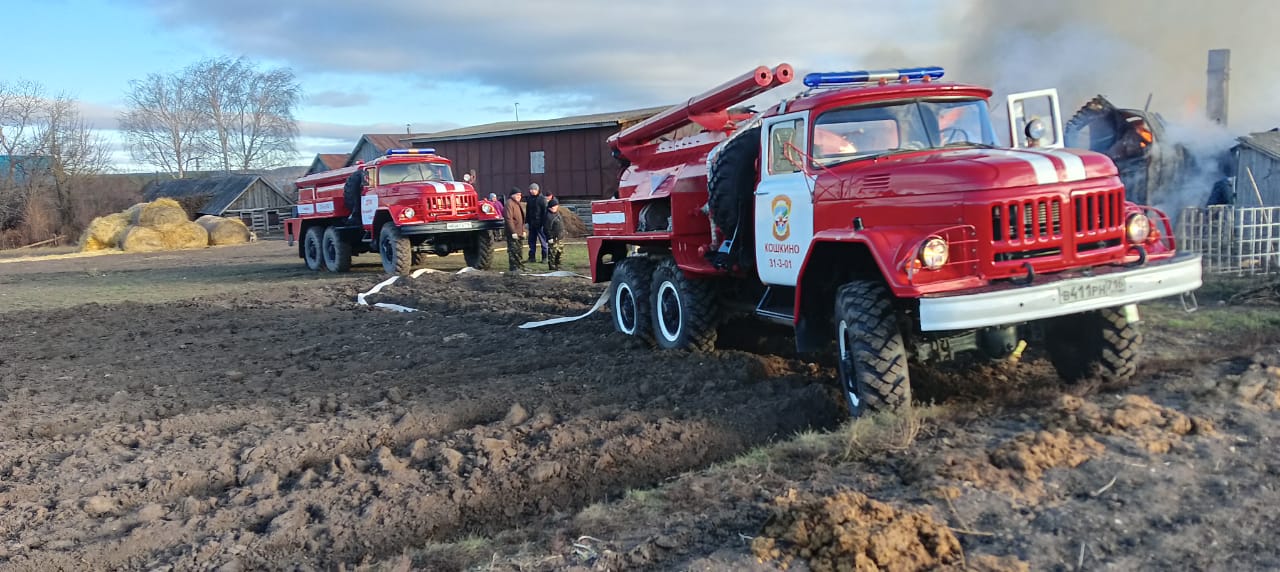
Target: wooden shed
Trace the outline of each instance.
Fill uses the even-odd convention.
[[[1239,144],[1233,149],[1236,161],[1235,178],[1235,193],[1236,205],[1240,207],[1280,207],[1280,130],[1273,129],[1265,132],[1255,133],[1239,138]],[[1258,187],[1255,192],[1254,181]]]
[[[619,112],[577,116],[546,120],[500,122],[416,136],[402,136],[404,141],[414,147],[429,147],[453,161],[456,176],[474,169],[478,177],[478,190],[483,194],[494,192],[502,196],[513,187],[524,189],[535,182],[561,199],[591,200],[611,197],[618,190],[619,163],[611,155],[605,140],[621,129],[665,110],[666,106]]]
[[[173,198],[183,205],[191,216],[212,215],[239,218],[256,233],[267,234],[282,231],[282,221],[292,215],[295,202],[264,177],[256,174],[233,174],[204,178],[167,180],[149,184],[144,190],[144,197],[148,202],[161,197]]]

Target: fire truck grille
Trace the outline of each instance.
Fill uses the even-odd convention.
[[[456,213],[460,214],[474,212],[476,209],[476,196],[469,194],[446,194],[444,195],[430,196],[425,198],[426,205],[430,212],[437,214],[443,214]]]
[[[1000,202],[991,206],[991,238],[995,251],[994,262],[1002,262],[1062,256],[1065,251],[1080,253],[1115,247],[1121,243],[1124,221],[1124,200],[1123,189],[1074,193],[1068,200],[1058,196],[1043,196]]]
[[[1056,197],[1042,197],[1040,198],[998,204],[992,207],[992,240],[997,243],[1013,243],[1061,238],[1063,232],[1062,225],[1062,200]]]
[[[1072,196],[1075,227],[1074,231],[1077,238],[1085,238],[1100,234],[1109,234],[1122,230],[1124,223],[1124,202],[1123,189],[1118,190],[1097,192]]]

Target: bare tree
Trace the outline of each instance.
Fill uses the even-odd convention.
[[[188,67],[182,73],[190,84],[199,109],[206,119],[208,129],[200,134],[199,141],[207,153],[217,159],[223,171],[230,171],[232,167],[232,135],[239,101],[253,73],[249,64],[242,58],[233,59],[224,57],[203,60]]]
[[[293,159],[297,130],[294,112],[300,98],[300,88],[292,71],[286,68],[277,68],[261,71],[251,62],[243,58],[212,58],[195,63],[182,72],[195,93],[201,113],[205,116],[207,123],[200,139],[208,154],[217,159],[224,171],[274,167],[286,164]]]
[[[153,165],[177,178],[183,178],[190,167],[206,155],[199,140],[209,127],[208,117],[187,74],[150,74],[145,79],[130,81],[130,91],[126,94],[127,110],[119,116],[120,127],[133,158],[142,163]]]
[[[47,98],[42,86],[35,82],[0,83],[0,156],[5,167],[0,173],[0,230],[6,242],[12,242],[15,238],[29,242],[44,239],[54,235],[78,232],[86,196],[93,191],[88,179],[108,168],[108,148],[101,137],[84,120],[76,101],[66,94]]]
[[[232,142],[233,156],[238,163],[240,169],[265,168],[287,165],[294,157],[296,150],[294,142],[298,132],[294,111],[301,97],[301,90],[292,71],[286,68],[276,68],[262,72],[256,72],[251,75],[245,89],[237,101],[234,128],[236,137]]]
[[[46,184],[50,189],[49,198],[57,214],[59,225],[65,228],[73,226],[78,218],[76,193],[86,191],[84,183],[88,177],[102,173],[109,167],[108,147],[103,137],[94,131],[84,119],[75,100],[65,94],[46,100],[45,111],[37,124],[42,155],[48,158],[49,175]]]
[[[39,84],[28,81],[19,81],[12,83],[0,82],[0,151],[5,157],[5,169],[0,175],[0,183],[10,186],[15,184],[21,173],[24,158],[34,156],[40,144],[36,126],[44,106],[43,89]]]

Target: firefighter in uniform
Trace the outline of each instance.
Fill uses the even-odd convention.
[[[510,272],[522,271],[526,268],[523,257],[523,240],[526,234],[524,212],[521,206],[522,193],[519,188],[513,188],[509,194],[504,214],[507,247],[508,247],[509,268]]]
[[[553,198],[548,203],[547,217],[545,231],[548,238],[549,250],[546,258],[549,270],[554,271],[560,270],[562,256],[564,248],[565,228],[562,217],[559,212],[559,201]]]

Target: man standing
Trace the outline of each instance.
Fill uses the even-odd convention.
[[[361,220],[360,213],[361,199],[365,182],[365,170],[360,166],[363,163],[358,163],[358,169],[349,176],[344,185],[343,198],[344,207],[350,212],[349,221],[352,224],[360,224]]]
[[[540,244],[542,259],[546,259],[548,248],[547,238],[545,228],[547,209],[546,199],[540,195],[540,186],[536,183],[530,183],[529,188],[530,199],[526,203],[525,219],[529,226],[529,247],[528,262],[537,262],[535,255]]]
[[[522,194],[519,189],[513,187],[509,194],[504,214],[509,263],[509,271],[514,272],[524,270],[524,261],[522,257],[523,249],[523,241],[525,234],[525,218],[521,203]]]
[[[561,260],[564,248],[565,229],[562,218],[559,212],[559,201],[552,198],[548,203],[548,209],[546,229],[549,245],[549,252],[546,258],[549,270],[554,271],[560,270]]]

